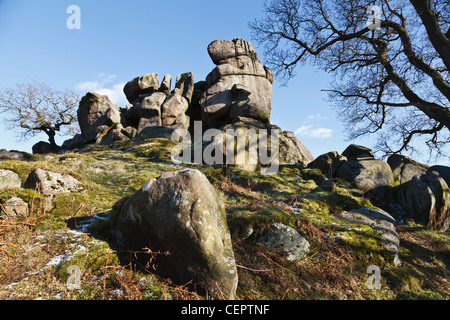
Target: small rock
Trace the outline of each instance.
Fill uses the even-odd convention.
[[[79,192],[83,190],[83,188],[78,180],[71,176],[67,174],[63,174],[49,171],[38,168],[30,173],[27,179],[24,184],[24,187],[32,189],[37,190],[44,196],[51,196],[57,193],[70,192]]]
[[[289,226],[279,223],[274,223],[268,228],[264,234],[258,241],[260,243],[270,248],[275,250],[279,250],[281,254],[285,256],[287,260],[292,261],[297,261],[302,259],[309,250],[310,245],[308,241],[304,238],[293,228]]]
[[[0,190],[10,188],[20,188],[22,184],[22,182],[18,174],[10,170],[0,169]]]
[[[24,217],[28,216],[28,205],[25,201],[18,197],[14,197],[9,199],[4,203],[2,204],[1,211],[1,215],[3,216],[5,215],[11,218]]]

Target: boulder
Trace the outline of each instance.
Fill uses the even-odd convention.
[[[340,155],[336,151],[332,151],[321,155],[308,164],[308,168],[319,169],[321,170],[321,172],[329,177],[334,177],[342,164],[348,159],[344,156]]]
[[[409,182],[407,187],[406,194],[403,204],[409,217],[413,218],[418,222],[427,226],[432,230],[440,232],[443,232],[447,230],[450,224],[450,191],[449,186],[445,180],[438,171],[428,171],[424,174],[414,176]]]
[[[293,228],[289,226],[279,223],[272,223],[269,227],[264,233],[262,237],[257,241],[260,243],[268,247],[277,251],[282,255],[286,257],[287,260],[292,261],[297,261],[302,259],[309,250],[310,245],[308,241],[304,238]]]
[[[374,188],[381,186],[391,185],[393,181],[393,175],[390,166],[385,161],[366,158],[359,160],[350,160],[343,163],[337,172],[336,177],[343,179],[355,184],[357,188],[363,191],[368,191]]]
[[[162,125],[167,127],[171,125],[176,121],[178,117],[185,113],[188,108],[189,102],[176,90],[174,94],[169,95],[162,105],[161,108]]]
[[[147,127],[145,128],[136,135],[132,140],[137,143],[141,143],[148,139],[159,138],[164,138],[170,140],[171,140],[173,133],[177,130],[178,130],[179,136],[184,138],[187,134],[187,130],[177,129],[160,126],[155,126],[153,127]]]
[[[220,151],[224,158],[220,160],[224,163],[232,165],[249,171],[264,170],[278,170],[278,163],[291,164],[301,164],[305,166],[314,158],[307,148],[296,138],[292,132],[283,131],[277,126],[264,123],[255,119],[243,117],[235,117],[231,123],[220,128],[217,132],[223,135],[217,134],[216,138],[213,142],[204,144],[202,148],[215,149]],[[234,155],[233,160],[225,158],[227,153]],[[264,138],[268,142],[263,145],[260,145]],[[271,142],[273,138],[276,145],[272,146]],[[233,146],[230,142],[235,141]]]
[[[441,165],[433,165],[427,169],[427,172],[431,172],[434,171],[438,173],[444,179],[448,186],[450,186],[450,167]]]
[[[20,188],[22,184],[22,182],[18,174],[10,170],[2,169],[0,169],[0,190],[1,190],[9,188]]]
[[[272,98],[272,86],[273,76],[268,68],[263,66],[257,56],[253,47],[250,43],[239,38],[236,38],[231,41],[223,40],[215,40],[208,47],[208,52],[212,60],[218,66],[206,77],[206,86],[204,94],[201,100],[202,112],[202,117],[210,128],[218,128],[231,122],[232,119],[237,116],[250,117],[269,124]]]
[[[411,180],[413,176],[423,174],[428,170],[429,166],[415,161],[406,156],[395,154],[390,156],[387,160],[387,162],[391,168],[392,172],[393,172],[394,180],[401,184],[407,182]]]
[[[400,243],[400,238],[396,230],[396,221],[390,214],[379,208],[361,208],[350,211],[344,211],[335,215],[340,218],[344,219],[353,223],[365,224],[371,227],[376,233],[382,244],[382,249],[391,253],[393,258],[394,265],[398,266],[401,262],[400,257],[398,252]]]
[[[160,86],[158,78],[157,73],[150,73],[137,77],[125,84],[123,90],[126,97],[129,102],[132,103],[142,94],[150,93],[159,90]]]
[[[314,158],[310,151],[306,148],[302,142],[297,138],[293,132],[287,131],[283,131],[280,136],[279,149],[280,147],[279,153],[280,163],[291,164],[303,164],[301,165],[306,166],[311,162],[315,159]]]
[[[6,217],[4,216],[11,218],[24,217],[28,216],[28,205],[25,201],[18,197],[12,197],[3,203],[1,207],[0,213],[0,217]]]
[[[0,149],[0,161],[4,160],[8,160],[27,161],[28,159],[28,157],[27,157],[25,152],[16,151],[10,150],[12,151],[8,151],[5,149]]]
[[[140,190],[114,207],[109,217],[109,221],[115,233],[121,240],[121,245],[130,250],[141,250],[146,247],[155,252],[169,252],[168,255],[157,255],[151,263],[157,266],[156,270],[164,277],[170,277],[175,283],[182,284],[190,283],[198,288],[203,286],[214,299],[234,299],[238,280],[236,268],[223,200],[218,192],[210,183],[204,174],[197,170],[187,169],[181,171],[166,173],[145,183]],[[141,261],[147,263],[148,256],[140,256]]]
[[[61,148],[61,149],[66,150],[71,150],[78,149],[84,147],[84,140],[82,134],[76,134],[73,138],[65,140],[62,145]]]
[[[164,76],[160,86],[159,91],[164,93],[167,95],[169,95],[171,91],[171,84],[172,78],[170,74],[168,74],[164,75]]]
[[[32,146],[32,153],[35,154],[48,154],[53,152],[53,150],[51,144],[47,142],[41,141]]]
[[[161,115],[161,107],[167,97],[166,93],[160,92],[154,92],[149,95],[143,98],[139,103],[139,121],[138,132],[146,127],[151,126],[162,126]]]
[[[126,135],[126,134],[122,132],[123,127],[119,124],[114,128],[108,131],[107,134],[102,137],[100,141],[97,141],[97,144],[102,145],[110,145],[114,143],[116,141],[127,141],[131,139]]]
[[[253,47],[250,43],[239,38],[235,38],[233,41],[223,40],[216,40],[210,43],[208,47],[208,52],[214,64],[218,65],[222,61],[226,59],[239,57],[240,56],[252,56],[256,58],[256,53]]]
[[[103,136],[107,134],[107,132],[121,122],[121,114],[119,106],[112,103],[106,95],[100,95],[94,92],[89,92],[81,99],[77,113],[79,125],[80,127],[82,136],[85,143],[91,143],[100,141]]]
[[[83,190],[81,183],[73,177],[67,174],[63,174],[56,172],[49,171],[38,168],[32,171],[28,176],[23,187],[32,189],[37,190],[44,196],[53,196],[54,194],[68,192],[79,192]]]
[[[362,146],[354,144],[350,144],[342,153],[342,155],[346,157],[349,161],[350,160],[361,158],[372,158],[373,160],[374,156],[373,151],[369,148]]]
[[[178,91],[182,97],[183,97],[190,103],[191,101],[194,89],[194,76],[192,72],[188,72],[190,73],[184,73],[177,76],[176,81],[175,87],[175,91]]]

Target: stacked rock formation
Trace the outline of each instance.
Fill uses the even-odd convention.
[[[100,144],[107,145],[119,140],[126,140],[133,139],[147,128],[151,128],[150,137],[163,137],[170,138],[172,132],[176,129],[189,129],[189,118],[185,113],[191,100],[194,87],[194,77],[192,73],[185,73],[177,76],[174,90],[171,91],[171,75],[165,75],[160,85],[156,72],[135,77],[124,86],[124,92],[129,103],[124,110],[112,103],[107,96],[103,96],[93,92],[89,92],[81,99],[78,111],[78,119],[81,131],[81,136],[76,136],[62,146],[68,148],[78,148],[83,144]]]
[[[222,40],[215,40],[208,47],[208,52],[212,60],[217,66],[206,78],[206,89],[201,101],[203,119],[210,128],[217,128],[230,123],[235,116],[242,116],[252,118],[261,121],[265,123],[269,123],[271,108],[273,75],[269,68],[262,65],[253,47],[250,43],[239,38],[237,38],[232,41]]]

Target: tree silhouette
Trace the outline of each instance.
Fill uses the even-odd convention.
[[[450,0],[380,0],[376,1],[358,0],[274,0],[265,3],[265,17],[249,23],[254,38],[264,46],[269,65],[285,84],[295,75],[295,67],[311,62],[335,77],[328,90],[330,100],[334,102],[339,116],[347,125],[347,132],[350,139],[374,133],[378,134],[377,151],[383,151],[386,155],[408,151],[412,153],[417,151],[414,143],[424,138],[431,154],[443,155],[450,140],[450,89],[449,78],[450,56]]]
[[[69,130],[73,130],[72,124],[76,123],[76,114],[79,101],[79,96],[71,91],[60,91],[54,90],[45,84],[33,80],[32,82],[24,84],[18,84],[13,88],[0,90],[0,112],[8,114],[9,118],[6,118],[6,123],[9,128],[13,129],[18,127],[22,129],[22,138],[29,138],[40,132],[46,133],[53,152],[56,152],[59,148],[55,141],[55,134],[60,131],[63,126]]]

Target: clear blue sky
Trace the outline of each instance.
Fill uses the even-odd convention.
[[[262,16],[263,0],[190,0],[155,1],[131,0],[127,1],[93,0],[89,1],[81,0],[0,0],[0,86],[8,88],[19,82],[25,82],[34,79],[44,82],[56,89],[77,89],[82,94],[92,90],[108,95],[112,101],[122,107],[127,103],[121,89],[126,82],[139,75],[157,72],[161,81],[164,74],[171,74],[173,78],[180,73],[193,72],[196,81],[204,80],[209,72],[215,67],[207,53],[207,45],[215,39],[231,40],[238,36],[253,43],[261,61],[265,62],[262,50],[251,38],[247,22]],[[331,151],[342,152],[351,142],[372,147],[375,141],[369,139],[346,141],[343,128],[330,104],[324,100],[327,95],[320,90],[328,87],[330,80],[327,74],[310,67],[297,69],[298,75],[283,88],[275,78],[273,93],[271,122],[286,130],[295,132],[297,136],[315,156]],[[4,128],[4,122],[0,122],[0,148],[21,150],[31,152],[31,146],[40,140],[48,140],[44,134],[27,141],[18,142],[19,130],[12,132]],[[65,24],[70,15],[65,11],[73,3],[81,8],[81,30],[69,30]],[[59,144],[69,137],[57,138]]]

